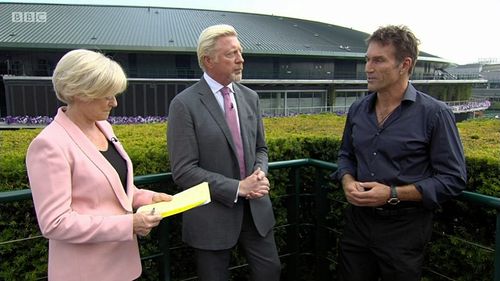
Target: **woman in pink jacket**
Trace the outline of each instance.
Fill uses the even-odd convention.
[[[120,280],[133,280],[141,275],[141,267],[137,239],[137,235],[142,236],[147,235],[151,229],[159,224],[161,217],[156,214],[134,213],[134,209],[145,204],[171,200],[170,195],[136,188],[133,183],[133,173],[131,161],[121,144],[114,134],[111,125],[106,121],[111,110],[117,106],[116,95],[124,91],[127,84],[126,75],[117,63],[101,54],[87,50],[73,50],[63,56],[57,65],[52,78],[55,91],[58,99],[67,104],[59,109],[52,123],[45,128],[31,143],[27,153],[26,164],[38,221],[42,234],[49,239],[49,253],[48,276],[50,281],[87,280],[91,281]]]

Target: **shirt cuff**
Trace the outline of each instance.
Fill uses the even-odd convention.
[[[240,183],[238,181],[238,186],[235,198],[234,203],[237,203],[238,202],[239,192]]]

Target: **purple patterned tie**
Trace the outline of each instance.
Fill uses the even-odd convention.
[[[242,141],[240,132],[238,128],[238,120],[236,115],[236,111],[230,97],[230,90],[228,87],[224,87],[219,91],[222,93],[224,101],[225,118],[231,133],[237,152],[240,171],[240,175],[241,179],[244,179],[246,175],[245,168],[244,155]]]

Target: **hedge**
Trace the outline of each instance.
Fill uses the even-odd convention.
[[[477,250],[454,235],[492,247],[494,240],[494,230],[495,220],[493,212],[456,201],[452,201],[436,212],[437,219],[435,231],[427,260],[428,270],[440,270],[457,280],[490,280],[493,268],[493,254],[489,251]],[[269,161],[277,161],[302,158],[312,158],[335,162],[346,117],[327,114],[321,115],[301,115],[292,117],[266,118],[264,120],[269,148]],[[468,175],[468,189],[490,195],[500,197],[500,120],[488,119],[477,119],[459,123],[458,125],[466,156]],[[166,124],[154,124],[128,125],[114,125],[115,133],[125,147],[133,161],[136,175],[152,174],[169,171],[168,154],[166,147]],[[15,245],[10,244],[0,245],[0,280],[32,280],[46,274],[47,243],[44,238]],[[24,158],[29,142],[39,133],[41,129],[0,130],[0,191],[28,188]],[[0,242],[39,235],[35,216],[31,202],[18,202],[0,205]],[[270,174],[273,190],[271,194],[279,224],[287,222],[287,215],[283,208],[285,203],[279,196],[285,194],[290,179],[285,171],[277,171]],[[330,212],[326,219],[335,228],[341,227],[342,204],[332,204],[343,199],[342,191],[332,183],[328,197],[331,203]],[[180,276],[187,271],[192,271],[192,267],[180,261],[190,255],[173,255],[172,275]],[[141,242],[141,250],[144,255],[154,250],[156,246],[154,232],[152,237]],[[171,228],[173,244],[180,243],[179,232],[180,221],[173,219]],[[275,233],[279,248],[286,248],[286,230]],[[333,260],[336,254],[335,242],[338,237],[334,237],[327,247]],[[145,270],[142,280],[153,280],[158,279],[153,270]],[[304,193],[313,179],[313,173],[304,179]],[[314,259],[304,260],[303,268],[314,268]],[[441,280],[431,274],[427,274],[425,280]],[[314,239],[314,235],[307,231],[301,235]],[[303,245],[313,245],[314,241],[310,239]],[[176,192],[171,185],[169,192]],[[147,262],[146,268],[154,265]],[[312,208],[306,201],[304,206]],[[313,280],[308,277],[303,280]],[[235,260],[241,259],[236,255]]]

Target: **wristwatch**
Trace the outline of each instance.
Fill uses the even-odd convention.
[[[397,193],[396,186],[393,184],[391,184],[390,189],[390,197],[387,203],[393,205],[397,205],[400,201],[397,195]]]

